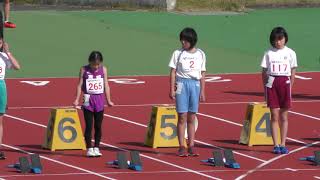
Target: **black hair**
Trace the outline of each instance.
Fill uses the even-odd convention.
[[[191,49],[196,45],[197,41],[198,40],[196,31],[192,28],[187,27],[183,29],[180,33],[180,41],[184,40],[190,43],[190,49]]]
[[[285,38],[285,44],[287,44],[288,40],[288,34],[284,28],[282,27],[275,27],[272,31],[269,38],[270,43],[274,48],[275,46],[276,39],[277,40],[284,38]]]
[[[102,52],[96,51],[92,51],[89,56],[88,61],[91,62],[97,62],[95,61],[103,62],[103,57],[101,53]]]

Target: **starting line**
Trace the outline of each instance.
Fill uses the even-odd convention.
[[[30,177],[49,176],[73,176],[88,175],[92,175],[89,173],[50,173],[46,174],[41,174],[35,175],[31,174],[19,175],[0,175],[0,178],[21,177]],[[133,172],[135,171],[127,172],[120,172],[122,171],[114,172],[96,172],[102,175],[106,175],[129,174],[156,174],[175,173],[191,173],[187,171],[181,171],[183,170],[177,171],[171,171],[167,170],[169,171],[150,171],[144,172],[146,171],[140,172]],[[245,172],[251,169],[245,169],[233,170],[229,169],[231,170],[200,170],[197,172],[206,173],[215,173],[234,172]],[[263,169],[256,171],[259,172],[284,172],[293,171],[288,168],[280,169]],[[295,171],[293,172],[310,171],[320,171],[320,169],[294,169]]]

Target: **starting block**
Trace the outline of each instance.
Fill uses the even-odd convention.
[[[210,165],[217,167],[221,167],[225,166],[226,167],[235,169],[239,169],[240,167],[239,163],[236,162],[234,158],[232,150],[229,150],[227,149],[223,151],[224,153],[224,157],[226,158],[223,158],[221,151],[213,151],[213,158],[210,158],[206,160],[202,160],[201,162],[208,163]]]
[[[320,151],[315,151],[314,154],[314,156],[309,156],[301,158],[298,160],[304,161],[308,161],[313,163],[317,166],[320,166]]]
[[[118,152],[117,155],[117,160],[111,161],[112,162],[107,162],[108,165],[112,165],[118,167],[120,169],[129,169],[137,171],[142,171],[142,165],[139,152],[137,151],[134,151],[130,152],[131,157],[131,161],[129,161],[128,162],[127,157],[125,152]]]
[[[30,155],[31,163],[29,163],[28,157],[19,157],[19,163],[14,164],[12,165],[8,165],[9,168],[14,168],[21,172],[22,173],[26,173],[30,172],[33,173],[38,174],[42,173],[42,167],[40,159],[40,156],[37,154],[32,154]]]
[[[206,160],[202,160],[201,162],[208,163],[208,164],[216,167],[220,167],[224,166],[224,161],[221,151],[213,151],[212,154],[213,154],[213,158],[210,158]]]
[[[6,158],[3,152],[0,152],[0,160],[5,160]]]
[[[240,168],[240,164],[236,162],[234,158],[233,151],[229,149],[225,149],[227,150],[224,150],[224,155],[226,159],[225,165],[227,165],[225,166],[231,168],[235,169],[239,169]]]
[[[132,151],[131,153],[130,151],[131,157],[131,161],[129,165],[129,169],[131,169],[137,171],[142,171],[142,165],[139,152],[137,151]]]

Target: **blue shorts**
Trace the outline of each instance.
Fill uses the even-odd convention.
[[[0,114],[5,114],[6,110],[7,102],[7,97],[6,84],[4,80],[0,80]]]
[[[198,80],[182,78],[177,77],[176,82],[177,87],[176,92],[176,111],[179,113],[184,113],[188,112],[197,113],[198,111],[199,106],[200,90],[200,81]]]

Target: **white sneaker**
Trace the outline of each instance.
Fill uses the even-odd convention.
[[[95,154],[95,156],[99,157],[103,155],[102,154],[99,149],[98,147],[94,147],[93,150]]]
[[[96,155],[93,148],[88,148],[87,153],[87,157],[95,157]]]

